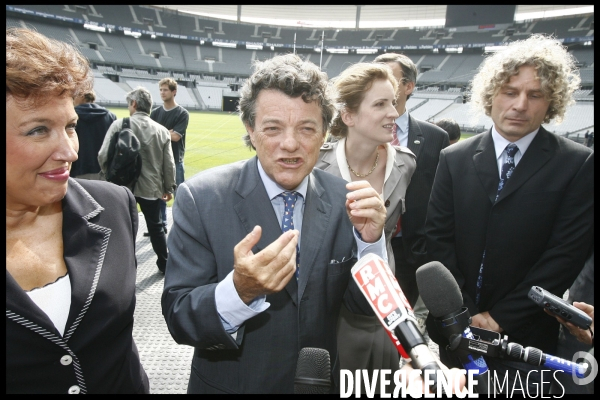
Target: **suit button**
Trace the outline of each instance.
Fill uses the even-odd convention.
[[[414,144],[420,144],[421,143],[420,140],[416,140],[415,139]]]
[[[79,394],[80,392],[80,387],[76,385],[72,385],[68,390],[68,394]]]
[[[70,355],[66,355],[62,357],[61,356],[60,363],[65,366],[72,364],[72,357]]]
[[[389,207],[390,205],[390,200],[388,200],[390,199],[386,200],[385,205],[385,207]]]

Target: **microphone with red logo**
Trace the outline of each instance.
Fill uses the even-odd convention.
[[[351,272],[353,278],[369,303],[403,358],[410,358],[413,367],[422,370],[424,375],[427,370],[433,371],[429,379],[432,383],[430,388],[433,393],[437,393],[437,371],[441,369],[436,358],[431,352],[417,326],[416,320],[409,303],[405,297],[396,279],[386,262],[379,256],[372,254],[367,254],[354,265]]]

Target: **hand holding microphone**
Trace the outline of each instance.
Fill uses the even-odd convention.
[[[450,342],[449,349],[458,356],[466,370],[475,370],[480,393],[488,393],[489,372],[482,354],[498,357],[507,357],[534,365],[571,374],[580,378],[584,376],[587,366],[582,364],[576,364],[545,353],[538,349],[531,347],[524,347],[516,343],[509,343],[506,335],[502,340],[497,332],[487,331],[497,335],[497,339],[490,343],[484,342],[475,338],[470,327],[471,318],[468,309],[462,306],[462,295],[456,281],[448,269],[438,262],[431,262],[422,266],[417,270],[416,277],[422,300],[435,320],[442,333]],[[459,346],[462,340],[468,340],[468,351]],[[486,331],[482,329],[480,335]]]

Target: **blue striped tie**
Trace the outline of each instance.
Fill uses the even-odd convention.
[[[501,170],[500,181],[498,186],[497,193],[495,200],[497,201],[500,194],[506,183],[511,176],[514,170],[515,166],[514,157],[517,151],[518,151],[518,147],[514,143],[510,143],[505,147],[506,156],[505,161],[502,166]],[[479,271],[479,275],[477,280],[476,293],[476,297],[475,301],[476,305],[479,305],[481,295],[481,291],[483,278],[483,270],[485,255],[485,251],[484,251]]]
[[[298,197],[298,193],[294,191],[290,192],[285,191],[280,194],[284,201],[284,213],[282,218],[281,227],[283,233],[294,229],[294,224],[293,217],[295,205]],[[296,274],[295,272],[296,279],[298,279],[299,273],[299,263],[300,259],[299,252],[299,247],[297,244],[296,263]]]

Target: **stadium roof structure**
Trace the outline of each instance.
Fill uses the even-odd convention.
[[[204,17],[249,23],[280,26],[290,26],[312,28],[329,28],[352,29],[436,27],[443,27],[446,20],[447,5],[316,5],[159,5],[153,6],[199,15]],[[588,5],[516,5],[515,22],[544,18],[593,13],[595,7]]]

